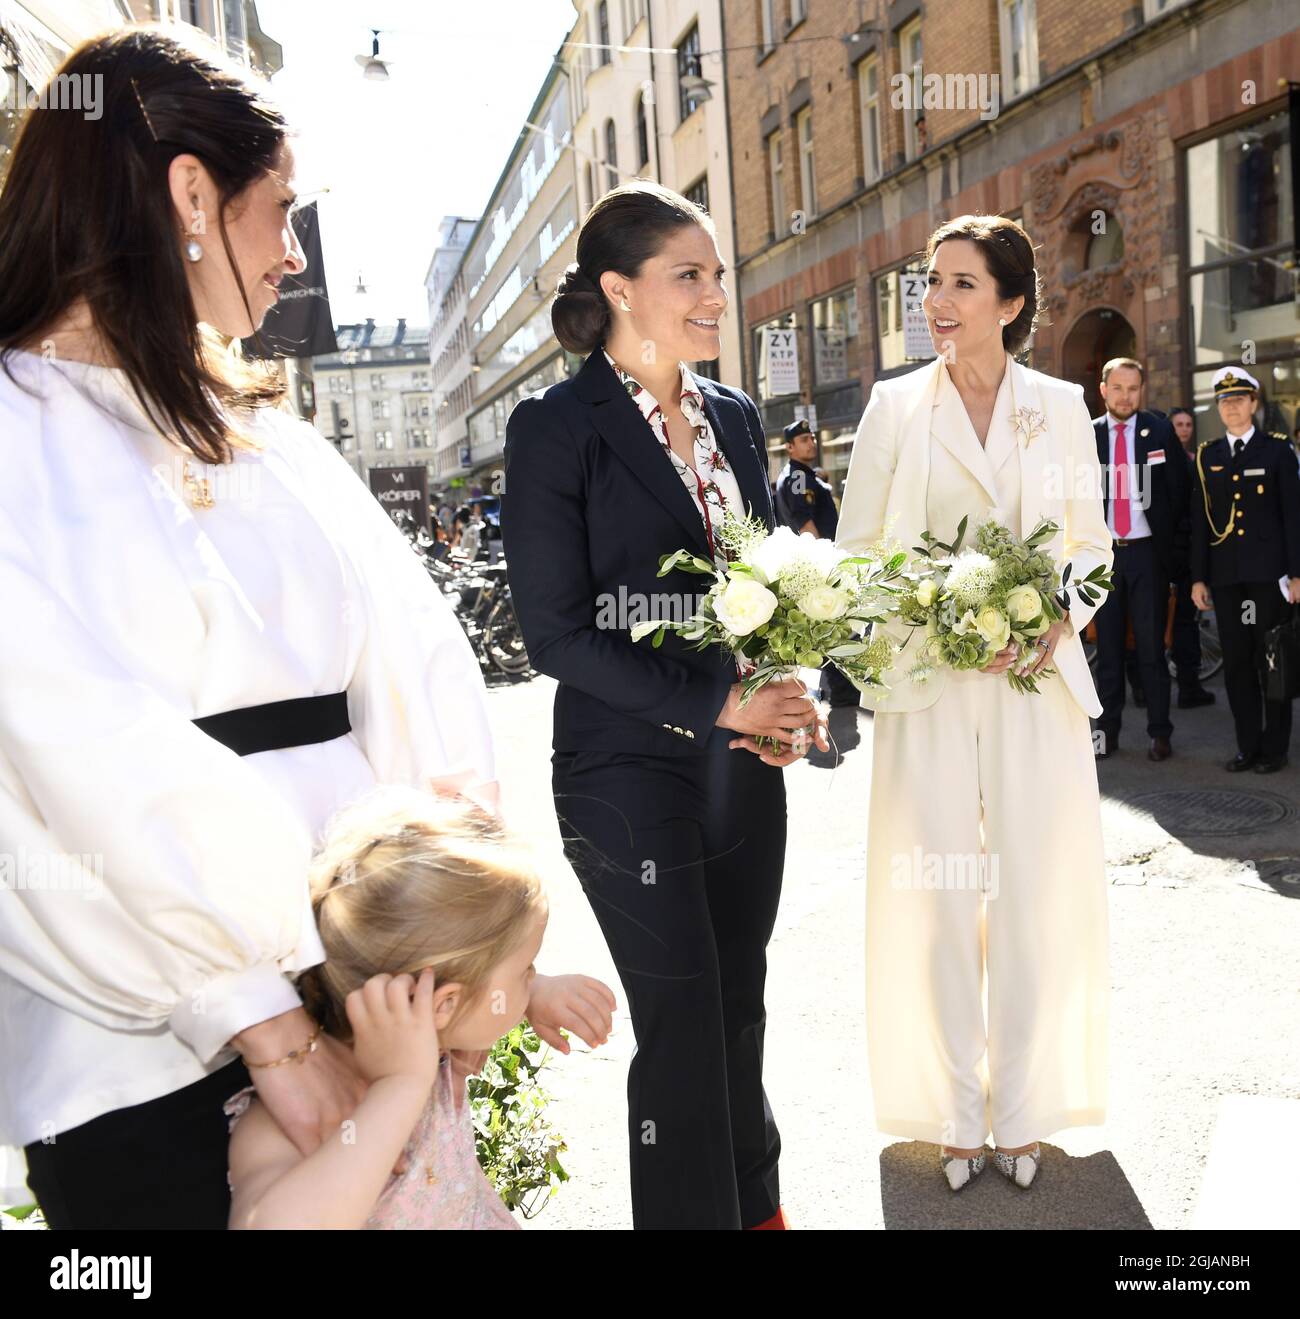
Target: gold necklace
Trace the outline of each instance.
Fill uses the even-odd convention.
[[[209,508],[213,506],[215,502],[211,492],[210,482],[205,478],[197,478],[191,468],[190,463],[186,459],[183,469],[183,486],[186,498],[192,507]]]

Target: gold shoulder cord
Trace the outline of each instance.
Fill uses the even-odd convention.
[[[1211,546],[1216,546],[1228,538],[1233,531],[1235,519],[1235,503],[1231,508],[1226,528],[1222,533],[1218,532],[1213,523],[1207,489],[1202,462],[1203,449],[1207,446],[1203,444],[1198,447],[1196,454],[1196,464],[1203,497],[1206,518],[1211,532],[1215,538],[1211,542]]]

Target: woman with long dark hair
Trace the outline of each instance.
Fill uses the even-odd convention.
[[[250,1083],[295,1146],[307,1154],[355,1108],[365,1085],[348,1055],[304,1011],[293,977],[323,958],[306,884],[311,848],[328,815],[379,780],[420,786],[453,773],[491,793],[493,759],[478,663],[453,616],[397,530],[337,453],[309,426],[272,408],[280,389],[232,356],[232,341],[256,333],[284,275],[304,269],[291,221],[293,160],[285,122],[247,77],[151,28],[123,30],[81,45],[57,75],[101,80],[103,117],[93,121],[67,110],[31,110],[21,130],[0,204],[0,581],[7,635],[0,661],[0,840],[19,871],[0,893],[0,1142],[25,1146],[31,1187],[52,1227],[224,1227],[228,1215],[226,1099]]]
[[[578,375],[517,406],[508,423],[502,525],[515,604],[533,666],[559,681],[554,714],[553,794],[568,857],[602,928],[627,993],[637,1044],[628,1082],[633,1218],[637,1228],[784,1227],[777,1177],[779,1135],[762,1086],[765,956],[779,900],[785,845],[784,767],[804,754],[799,730],[815,727],[818,746],[827,747],[824,729],[800,681],[773,683],[741,708],[737,667],[722,651],[697,651],[670,635],[659,649],[630,640],[630,626],[665,609],[692,610],[701,580],[676,570],[659,578],[660,557],[686,546],[720,564],[726,562],[720,531],[728,511],[773,520],[763,433],[756,407],[746,394],[692,373],[684,362],[716,359],[728,297],[711,219],[685,197],[639,179],[605,194],[587,215],[551,311],[555,334],[564,348],[587,357]],[[779,740],[782,752],[762,751],[754,734]]]

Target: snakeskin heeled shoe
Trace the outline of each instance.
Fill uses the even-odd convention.
[[[1017,1155],[1010,1155],[995,1151],[995,1161],[1000,1172],[1022,1189],[1027,1189],[1034,1180],[1041,1162],[1041,1147],[1036,1144],[1030,1152]]]
[[[983,1171],[986,1164],[986,1151],[982,1149],[979,1154],[973,1157],[964,1157],[948,1154],[940,1146],[940,1166],[952,1191],[959,1191]]]

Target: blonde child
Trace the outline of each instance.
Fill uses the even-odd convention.
[[[560,1028],[571,1029],[592,1047],[607,1040],[615,998],[603,983],[583,976],[540,977],[534,968],[548,913],[538,877],[492,817],[467,801],[440,799],[410,789],[388,788],[370,794],[335,818],[313,867],[310,892],[327,959],[298,982],[307,1008],[328,1034],[351,1046],[368,1089],[353,1115],[304,1158],[248,1087],[226,1103],[230,1124],[231,1228],[518,1228],[477,1163],[464,1077],[479,1066],[486,1050],[526,1015],[539,1036],[568,1053]]]

